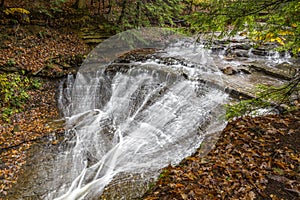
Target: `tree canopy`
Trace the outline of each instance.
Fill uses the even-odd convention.
[[[281,45],[284,50],[292,50],[292,52],[296,54],[300,52],[300,43],[299,39],[300,31],[300,2],[296,0],[251,0],[253,1],[240,0],[236,1],[232,0],[194,0],[190,1],[194,6],[194,9],[192,13],[186,17],[191,29],[202,33],[209,32],[221,32],[221,36],[228,35],[234,35],[240,32],[247,34],[259,42],[276,42]]]
[[[92,15],[96,14],[104,16],[113,26],[118,31],[122,31],[128,29],[147,26],[153,26],[184,27],[188,31],[194,33],[210,33],[217,32],[219,36],[235,35],[238,33],[247,35],[251,37],[259,43],[268,42],[275,42],[279,44],[283,50],[290,50],[297,56],[300,51],[300,2],[297,0],[253,0],[249,1],[245,0],[170,0],[75,0],[53,0],[49,1],[41,0],[51,4],[53,10],[63,12],[52,5],[58,6],[73,5],[76,9],[87,11],[90,9]],[[0,0],[0,6],[11,5],[7,1]],[[52,16],[56,17],[56,12]],[[67,13],[69,9],[65,9]]]
[[[283,50],[291,50],[296,56],[300,51],[300,43],[299,39],[300,29],[300,2],[296,0],[253,0],[249,1],[245,0],[186,0],[182,1],[176,0],[140,0],[136,1],[130,0],[96,0],[92,1],[84,0],[76,0],[77,7],[86,8],[86,5],[89,1],[92,4],[96,2],[99,4],[99,9],[102,5],[102,10],[106,8],[106,12],[102,14],[111,22],[112,22],[119,31],[130,28],[135,28],[143,26],[152,26],[154,25],[161,26],[165,25],[175,27],[178,25],[188,26],[186,30],[196,33],[218,32],[220,37],[224,36],[233,35],[240,33],[246,34],[254,39],[259,43],[268,42],[275,42],[279,44]],[[185,22],[179,24],[178,22]]]

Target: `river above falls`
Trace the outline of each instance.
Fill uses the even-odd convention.
[[[245,48],[238,53],[233,46],[212,49],[208,49],[188,38],[156,29],[154,30],[120,34],[99,45],[88,57],[76,76],[75,83],[71,75],[62,85],[59,101],[66,120],[67,132],[60,146],[44,148],[38,155],[39,160],[33,159],[31,164],[34,168],[24,183],[14,195],[18,198],[25,199],[97,199],[103,192],[111,199],[130,199],[137,198],[147,189],[147,185],[158,175],[160,169],[169,164],[177,164],[185,157],[193,153],[201,143],[206,134],[219,131],[225,126],[225,122],[220,118],[224,113],[223,103],[228,102],[228,91],[233,94],[248,96],[254,95],[253,86],[258,83],[277,84],[285,80],[269,74],[280,74],[288,80],[289,73],[277,73],[279,69],[275,69],[280,65],[291,65],[290,57],[271,53],[267,55],[255,55],[253,50]],[[145,42],[145,38],[151,38],[150,43]],[[112,188],[109,193],[105,188]],[[266,70],[262,73],[262,65]]]

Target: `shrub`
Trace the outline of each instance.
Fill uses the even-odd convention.
[[[23,110],[25,104],[29,98],[28,90],[32,89],[36,89],[40,87],[41,86],[40,82],[31,78],[25,77],[17,73],[13,73],[9,74],[2,73],[1,75],[0,73],[0,102],[1,116],[4,120],[9,121],[9,116],[15,113],[19,112]]]

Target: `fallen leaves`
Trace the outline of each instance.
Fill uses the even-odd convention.
[[[204,156],[201,148],[192,156],[182,161],[179,166],[170,166],[163,170],[163,174],[150,192],[143,198],[148,200],[153,199],[248,199],[295,199],[299,197],[300,185],[300,166],[299,162],[300,156],[300,139],[299,120],[300,112],[297,111],[292,114],[288,114],[283,116],[277,115],[264,116],[255,118],[245,117],[241,118],[236,121],[229,123],[221,135],[214,149]]]
[[[0,50],[0,67],[4,68],[8,70],[12,70],[16,67],[19,71],[24,70],[24,71],[35,75],[43,70],[49,72],[45,75],[65,74],[62,72],[70,70],[70,65],[79,64],[76,63],[78,56],[84,56],[87,52],[86,45],[75,35],[77,34],[61,32],[57,30],[41,27],[25,27],[21,27],[18,32],[12,34],[16,37],[7,37],[10,39],[3,41]],[[31,34],[30,32],[33,28],[37,29],[35,34]],[[2,27],[1,32],[5,31]]]
[[[43,82],[42,88],[30,91],[30,100],[26,107],[24,112],[15,114],[11,118],[11,122],[10,124],[0,121],[0,172],[0,197],[7,194],[7,193],[13,185],[18,180],[18,176],[22,173],[22,167],[26,162],[29,148],[39,139],[50,135],[59,131],[63,132],[63,129],[58,127],[52,127],[48,125],[50,121],[59,117],[58,111],[56,107],[55,95],[56,85],[57,85],[55,81],[49,82]]]
[[[56,105],[55,93],[57,86],[56,81],[47,79],[50,77],[61,77],[64,75],[75,72],[82,62],[88,50],[86,45],[79,38],[73,29],[64,26],[71,20],[61,18],[52,20],[55,24],[55,28],[50,28],[50,22],[43,17],[45,13],[33,13],[31,24],[24,25],[12,26],[9,19],[0,19],[0,70],[4,72],[18,72],[23,75],[28,75],[47,77],[41,89],[28,91],[30,98],[29,102],[25,107],[23,112],[15,114],[9,118],[11,123],[0,120],[0,199],[6,195],[17,181],[19,176],[22,172],[22,168],[28,159],[29,151],[34,144],[42,138],[54,135],[63,132],[61,125],[54,125],[50,122],[60,117]],[[23,7],[30,10],[35,10],[42,7],[49,7],[49,2],[45,1],[30,2],[26,1],[10,1],[5,3],[7,7]],[[50,145],[54,145],[58,144],[58,140],[53,139]],[[72,14],[73,10],[69,9],[66,13]],[[56,27],[65,27],[60,30]],[[1,17],[5,14],[0,13]]]

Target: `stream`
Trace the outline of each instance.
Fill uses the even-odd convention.
[[[252,96],[254,84],[261,83],[276,85],[287,80],[259,72],[256,67],[267,66],[268,71],[288,78],[290,72],[285,74],[278,66],[285,65],[291,66],[291,58],[287,55],[279,55],[273,52],[267,55],[244,45],[242,49],[236,53],[236,48],[223,44],[218,44],[211,49],[204,48],[203,44],[195,42],[195,40],[165,29],[151,28],[145,29],[128,31],[115,35],[97,46],[87,57],[75,77],[71,74],[60,84],[58,99],[59,107],[65,118],[66,133],[61,144],[54,147],[41,145],[38,156],[39,160],[32,160],[32,165],[31,175],[25,176],[23,184],[15,194],[13,198],[24,199],[100,199],[132,199],[139,198],[160,173],[160,169],[169,165],[176,165],[184,158],[192,154],[200,145],[207,134],[217,133],[225,127],[226,123],[224,119],[224,104],[229,102],[232,94],[248,96]],[[221,72],[229,68],[234,71],[234,76]]]

